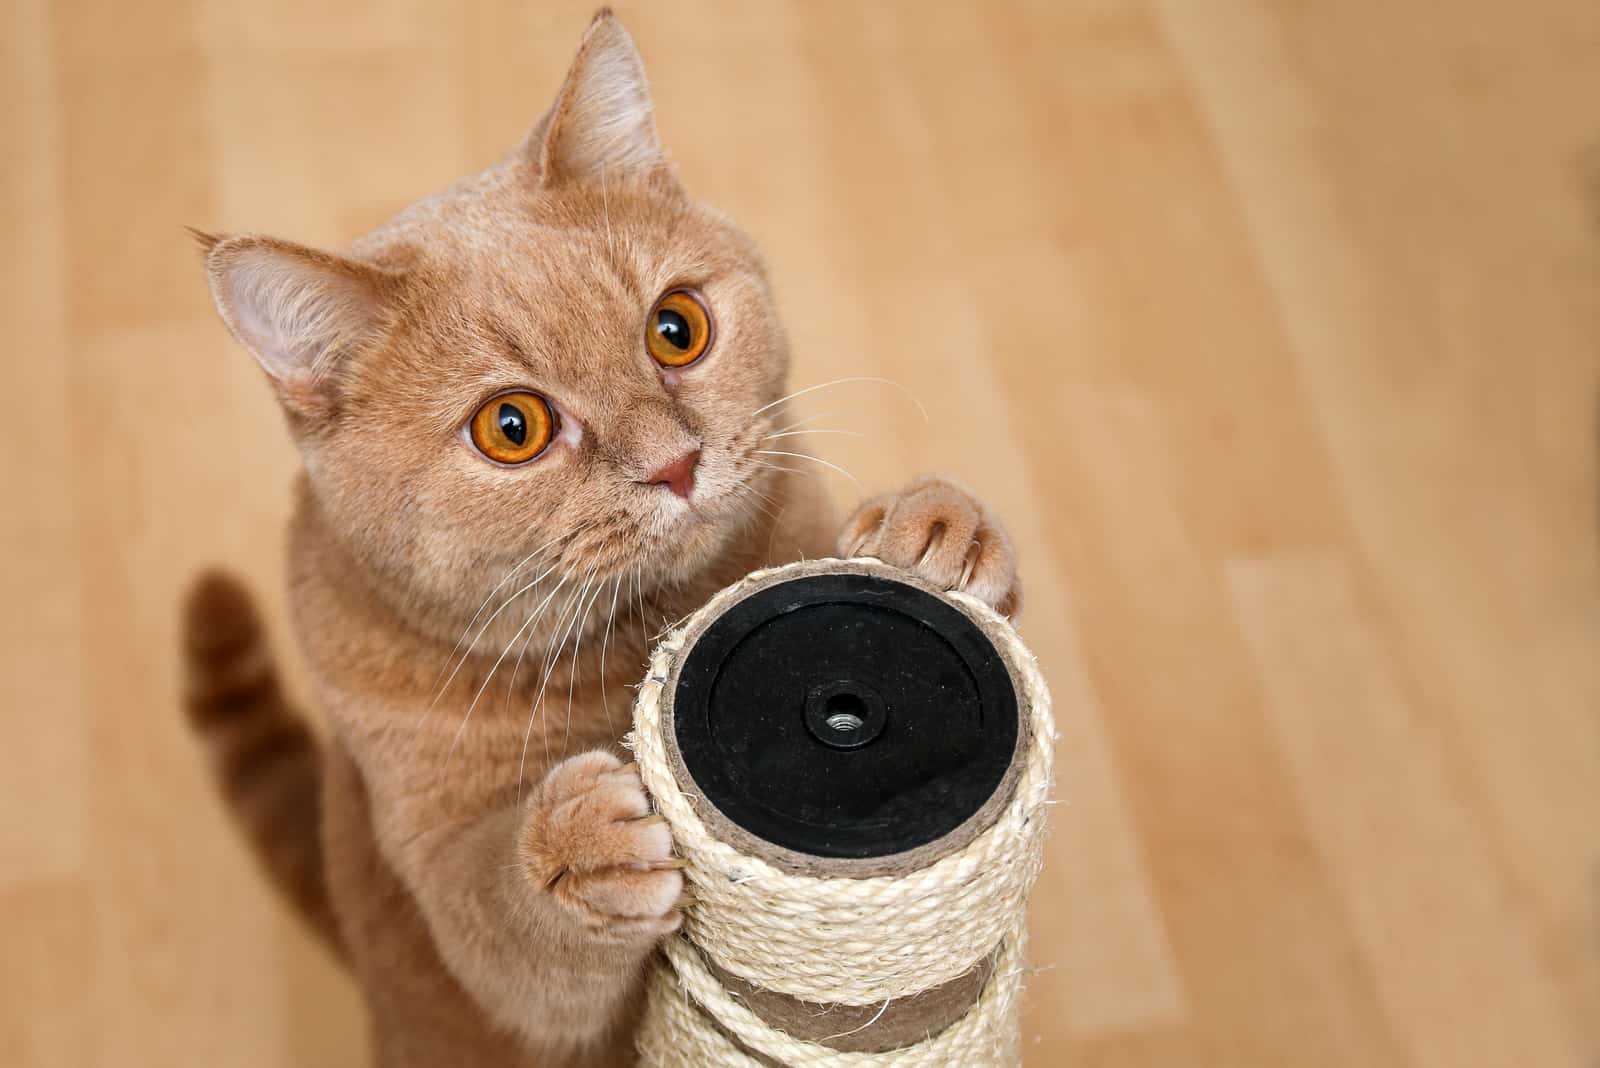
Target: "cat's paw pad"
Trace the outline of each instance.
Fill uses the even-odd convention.
[[[956,482],[937,476],[927,476],[912,482],[904,491],[881,495],[864,502],[845,525],[838,540],[837,551],[843,557],[870,556],[911,571],[941,589],[964,591],[1008,616],[1015,616],[1021,602],[1015,552],[1006,530],[974,494]]]
[[[636,768],[601,750],[571,757],[552,767],[529,802],[521,842],[523,859],[530,878],[564,905],[581,924],[608,936],[622,938],[653,938],[677,929],[683,881],[669,831],[661,817],[652,814]]]

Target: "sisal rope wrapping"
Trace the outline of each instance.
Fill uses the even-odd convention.
[[[973,1008],[944,1030],[912,1045],[882,1052],[846,1052],[791,1037],[769,1025],[723,988],[696,958],[696,951],[679,938],[669,943],[669,962],[656,965],[649,980],[648,1004],[637,1042],[643,1064],[660,1068],[770,1068],[774,1063],[795,1068],[977,1068],[1018,1063],[1018,1011],[1021,984],[1023,934],[1020,926],[1003,944],[996,970]]]
[[[639,1041],[645,1064],[661,1068],[741,1068],[772,1063],[819,1068],[1000,1065],[1015,1063],[1016,1012],[1021,980],[1024,907],[1040,868],[1056,737],[1047,689],[1034,659],[1004,618],[961,592],[941,595],[979,626],[1005,658],[1015,685],[1026,747],[1012,795],[990,826],[924,867],[898,874],[856,878],[797,873],[744,853],[711,834],[696,810],[692,784],[680,784],[672,773],[661,717],[662,695],[688,638],[756,589],[792,572],[811,573],[833,566],[907,581],[905,574],[872,560],[813,562],[755,573],[721,592],[659,643],[636,699],[633,747],[643,780],[687,864],[684,873],[695,901],[680,933],[668,941],[651,977],[649,1005]],[[999,948],[998,964],[970,1010],[936,1036],[882,1053],[844,1052],[785,1034],[760,1019],[712,975],[704,960],[754,985],[810,1002],[866,1006],[915,995],[967,973]]]

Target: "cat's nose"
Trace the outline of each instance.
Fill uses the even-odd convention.
[[[672,493],[685,499],[689,498],[695,486],[695,471],[702,453],[699,448],[693,448],[675,460],[658,469],[643,480],[646,484],[667,486]]]

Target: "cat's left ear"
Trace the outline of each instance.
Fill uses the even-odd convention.
[[[670,177],[670,169],[655,129],[653,108],[642,60],[630,36],[608,7],[602,8],[591,22],[554,105],[529,136],[524,152],[537,169],[543,184],[636,177],[654,173]]]

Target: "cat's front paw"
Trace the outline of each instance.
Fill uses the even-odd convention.
[[[881,495],[864,502],[842,529],[836,551],[843,557],[870,556],[910,571],[942,589],[964,591],[1006,615],[1015,617],[1021,602],[1014,548],[1002,525],[973,493],[954,481],[937,476],[923,476],[899,492]]]
[[[530,800],[521,839],[522,858],[531,879],[564,906],[578,922],[606,938],[622,940],[652,939],[675,930],[681,920],[678,906],[683,888],[681,861],[673,856],[670,832],[661,817],[652,814],[636,768],[601,750],[570,757],[551,768]]]

